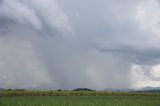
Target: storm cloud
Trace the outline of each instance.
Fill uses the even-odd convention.
[[[160,35],[159,28],[160,5],[158,0],[136,0],[132,1],[124,0],[84,0],[17,0],[1,0],[0,3],[0,87],[9,88],[27,88],[34,87],[71,89],[79,87],[86,87],[95,89],[114,88],[128,88],[148,86],[160,86],[159,66],[160,64]]]

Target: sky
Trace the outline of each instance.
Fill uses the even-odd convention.
[[[91,88],[95,89],[116,88],[118,89],[123,88],[136,88],[148,86],[156,87],[160,85],[160,8],[160,0],[0,0],[0,88],[35,88],[46,89],[51,88],[58,89]]]

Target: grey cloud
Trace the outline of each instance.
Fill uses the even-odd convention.
[[[7,31],[8,30],[8,26],[10,22],[9,20],[1,18],[0,21],[0,32],[1,34],[0,35],[4,35]]]
[[[112,53],[116,55],[123,56],[125,58],[129,58],[131,61],[132,62],[136,64],[149,65],[155,65],[159,64],[160,60],[160,49],[158,48],[144,48],[138,47],[124,46],[120,46],[116,48],[96,48],[97,50],[101,52],[105,52]]]
[[[56,0],[48,0],[45,2],[41,1],[43,0],[37,1],[38,0],[33,1],[29,0],[29,1],[24,0],[18,1],[20,0],[10,0],[12,1],[5,0],[7,1],[2,1],[0,9],[0,12],[1,18],[6,18],[4,19],[11,20],[9,21],[17,24],[21,24],[28,27],[38,31],[43,32],[49,35],[54,36],[58,35],[56,32],[64,34],[65,33],[70,33],[72,30],[70,25],[69,24],[67,17],[59,7]],[[37,3],[39,3],[40,4],[38,6]],[[41,4],[40,3],[43,3],[43,5]]]
[[[27,87],[36,86],[38,87],[48,85],[50,87],[57,88],[72,89],[78,87],[88,87],[96,89],[109,88],[118,88],[131,87],[133,84],[130,78],[132,76],[131,69],[132,65],[137,64],[141,66],[145,65],[151,67],[159,63],[159,48],[157,48],[157,44],[159,44],[159,39],[151,32],[141,30],[139,25],[134,18],[136,14],[136,9],[139,4],[145,0],[136,0],[132,1],[124,0],[89,0],[85,1],[75,0],[63,0],[59,1],[55,0],[6,0],[1,2],[0,11],[0,27],[3,27],[5,33],[1,33],[0,43],[5,46],[0,46],[1,51],[0,58],[0,64],[3,68],[0,71],[0,85],[7,87]],[[63,39],[54,39],[59,37]],[[148,42],[151,40],[155,42]],[[1,28],[0,31],[4,32]]]

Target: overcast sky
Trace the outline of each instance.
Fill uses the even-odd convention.
[[[71,89],[79,87],[84,87],[96,89],[113,88],[133,88],[149,86],[154,86],[152,87],[160,86],[160,9],[160,0],[0,0],[0,87],[5,88],[28,88],[32,87],[43,88],[52,88]]]

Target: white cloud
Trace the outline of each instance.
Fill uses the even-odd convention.
[[[132,70],[131,68],[132,76],[131,76],[133,83],[132,81],[133,85],[131,86],[135,88],[138,87],[152,86],[155,87],[160,86],[160,81],[159,83],[160,79],[160,73],[159,69],[160,71],[159,65],[153,66],[146,66],[136,65],[132,65]],[[148,69],[144,67],[148,67],[150,69]]]
[[[160,36],[160,18],[159,20],[160,14],[160,10],[159,12],[160,8],[159,1],[157,0],[147,0],[142,2],[141,2],[137,8],[137,15],[135,17],[137,20],[138,24],[139,24],[141,29],[145,31],[150,32],[158,36]]]
[[[153,79],[159,81],[160,81],[160,65],[155,65],[157,66],[153,66],[151,69],[151,72],[150,73]]]

